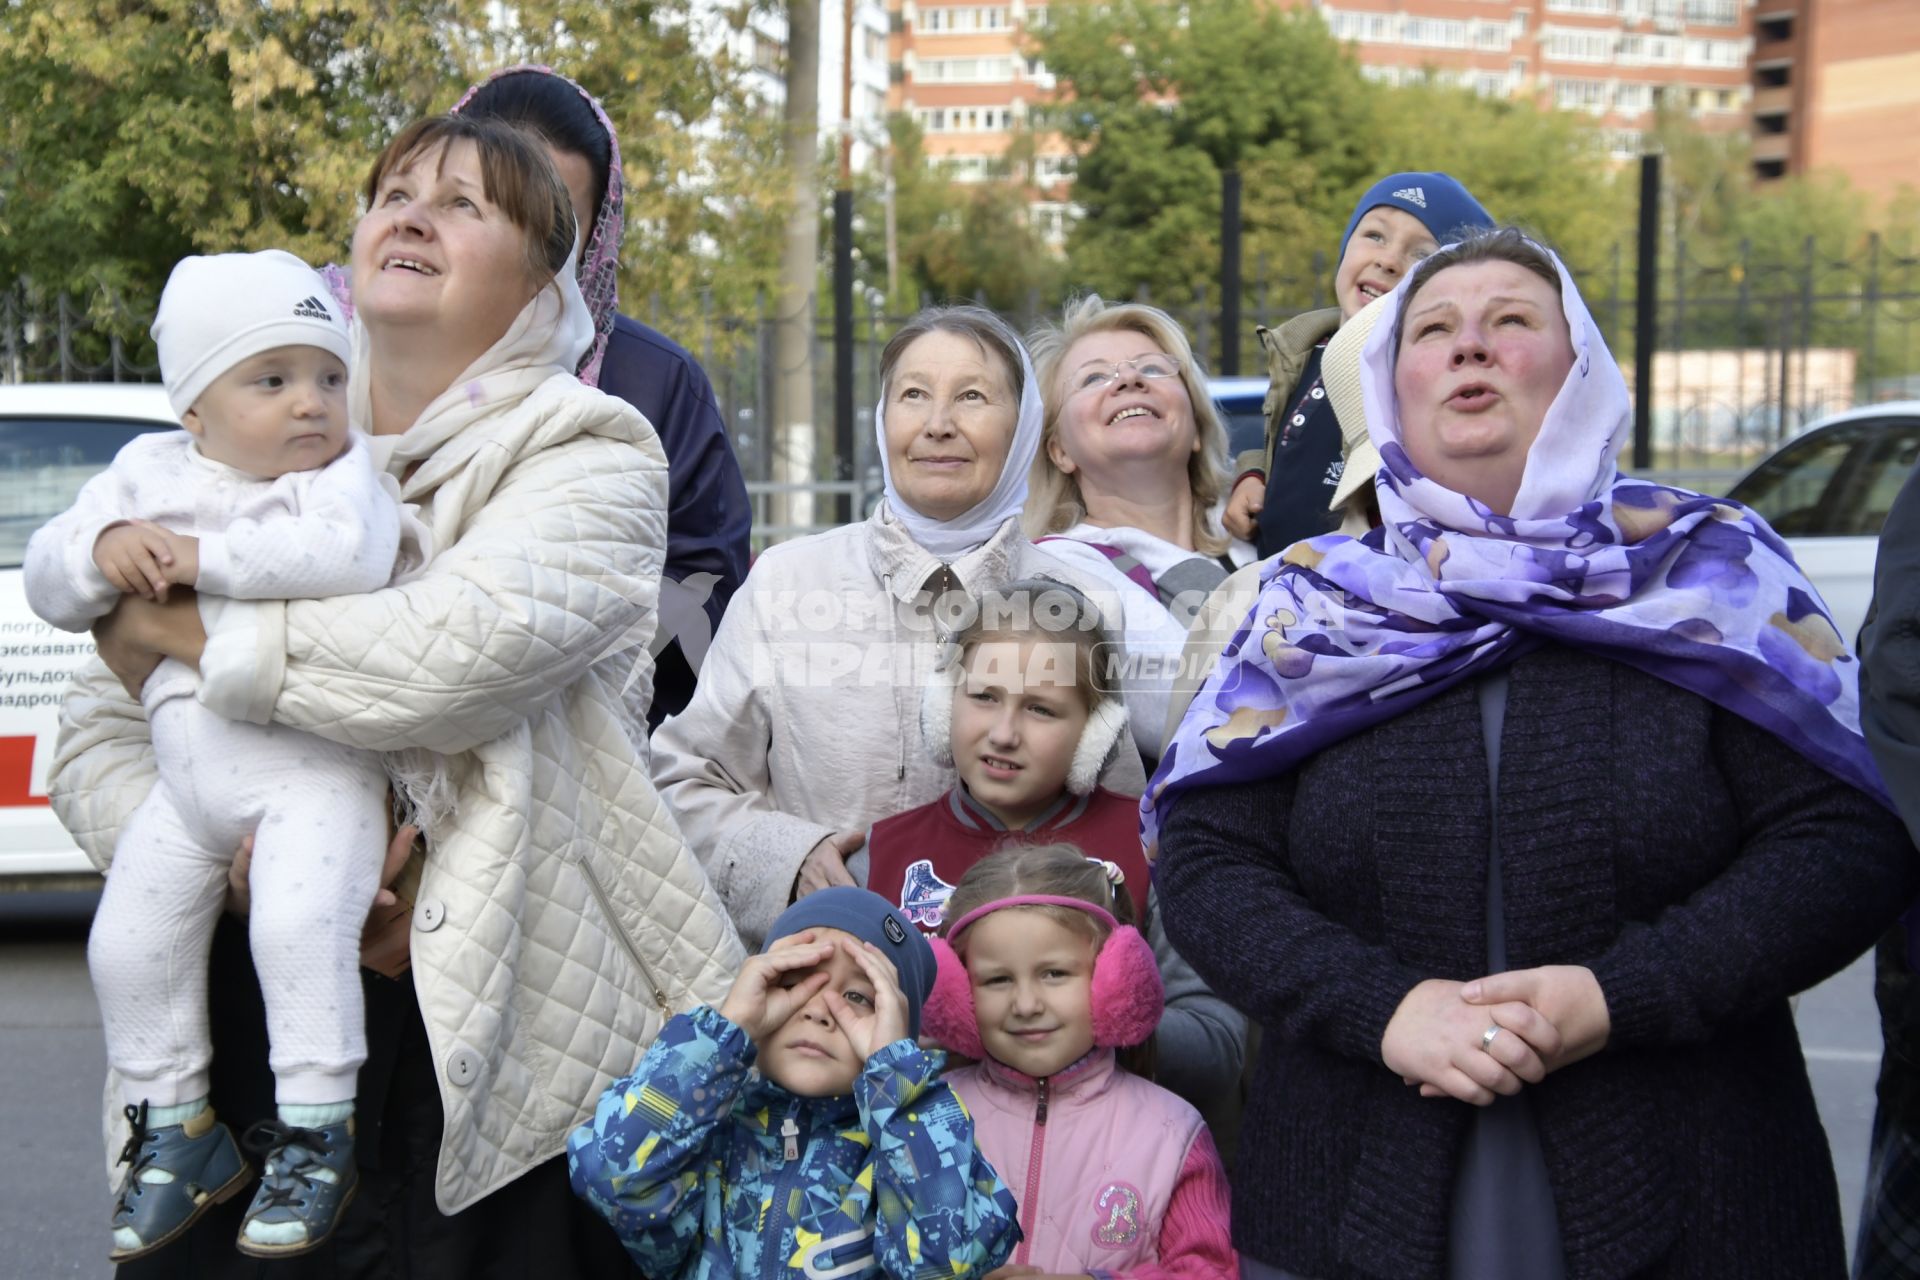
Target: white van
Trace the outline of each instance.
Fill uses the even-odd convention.
[[[0,890],[98,887],[98,876],[53,815],[46,796],[46,779],[54,748],[59,709],[71,674],[94,650],[89,636],[58,631],[37,618],[26,605],[21,567],[27,540],[42,523],[70,506],[82,485],[110,462],[126,441],[143,432],[179,428],[163,390],[157,385],[103,384],[0,385]]]

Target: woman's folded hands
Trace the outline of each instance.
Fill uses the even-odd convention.
[[[1382,1062],[1425,1097],[1449,1097],[1482,1106],[1541,1081],[1550,1072],[1595,1053],[1605,1046],[1611,1026],[1604,996],[1592,971],[1584,966],[1556,965],[1493,974],[1465,983],[1433,978],[1418,983],[1400,1002],[1381,1039]]]

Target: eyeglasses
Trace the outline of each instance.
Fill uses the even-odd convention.
[[[1126,375],[1128,370],[1141,379],[1154,380],[1178,377],[1182,370],[1182,363],[1177,357],[1161,353],[1149,353],[1118,362],[1097,360],[1086,362],[1075,371],[1074,392],[1091,389],[1104,390]]]

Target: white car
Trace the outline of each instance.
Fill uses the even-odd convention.
[[[1787,542],[1800,566],[1821,593],[1843,638],[1851,645],[1856,639],[1872,597],[1879,534],[1891,507],[1920,455],[1920,401],[1908,400],[1861,407],[1825,417],[1783,445],[1733,485],[1726,495],[1758,511]]]
[[[26,605],[21,565],[27,540],[40,525],[69,506],[84,483],[109,463],[127,440],[147,431],[179,428],[163,390],[155,385],[103,384],[0,385],[0,890],[72,888],[98,884],[97,875],[50,811],[45,782],[55,743],[59,709],[70,675],[94,650],[89,636],[60,632],[37,618]]]

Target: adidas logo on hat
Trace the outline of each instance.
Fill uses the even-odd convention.
[[[1422,187],[1415,186],[1398,189],[1392,193],[1392,198],[1407,201],[1423,209],[1427,207],[1427,201]]]
[[[316,319],[331,323],[333,318],[321,300],[314,296],[309,296],[294,307],[293,314],[296,318]]]

